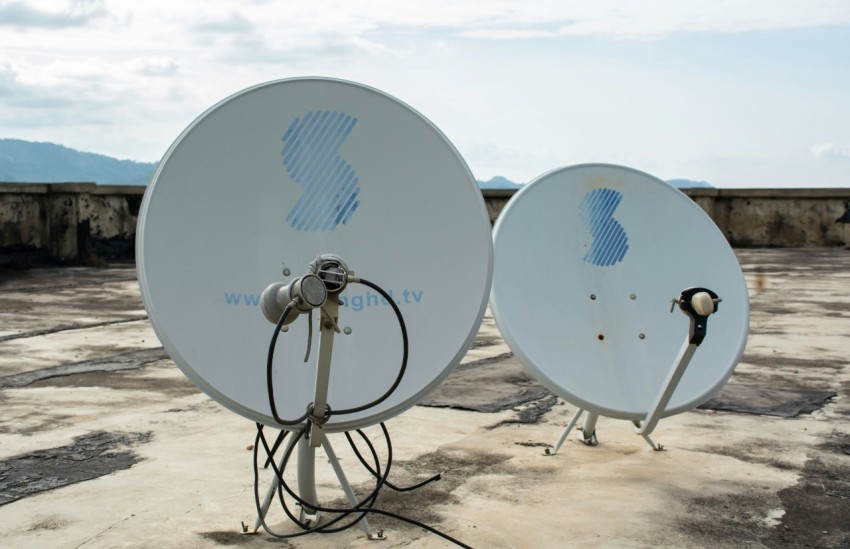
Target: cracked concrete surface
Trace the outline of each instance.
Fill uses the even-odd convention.
[[[148,349],[131,351],[103,358],[26,371],[16,374],[0,377],[0,388],[27,386],[43,380],[95,372],[107,372],[140,368],[152,362],[169,358],[163,348]]]
[[[544,458],[542,449],[556,440],[575,408],[538,386],[509,354],[489,315],[463,364],[426,402],[389,421],[395,459],[390,481],[400,485],[415,483],[441,471],[444,479],[411,493],[382,492],[376,506],[421,520],[475,547],[850,547],[850,251],[839,249],[737,250],[751,291],[751,335],[744,358],[717,401],[764,405],[782,398],[817,393],[825,398],[794,417],[777,417],[755,407],[747,413],[698,409],[662,421],[654,436],[668,451],[654,452],[622,421],[601,418],[597,426],[599,446],[584,446],[573,433],[558,455]],[[0,272],[0,339],[0,360],[0,472],[25,456],[41,456],[44,466],[34,468],[47,476],[50,450],[73,447],[76,438],[104,432],[125,438],[150,433],[104,453],[128,453],[132,463],[101,476],[28,495],[0,506],[1,545],[12,547],[165,547],[268,546],[268,535],[242,536],[240,522],[252,524],[255,518],[251,468],[254,425],[220,406],[198,391],[161,352],[160,345],[143,315],[132,266]],[[326,536],[312,535],[280,544],[285,547],[448,547],[449,543],[418,528],[376,516],[371,523],[387,532],[387,541],[371,542],[357,529]],[[331,440],[355,489],[362,494],[372,482],[340,435]],[[321,502],[340,502],[341,493],[331,469],[317,459],[317,488]],[[295,531],[282,514],[276,510],[268,517],[276,530]],[[261,487],[270,481],[269,471],[261,471]],[[367,435],[378,442],[379,429],[370,428]]]

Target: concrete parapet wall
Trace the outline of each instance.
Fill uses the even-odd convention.
[[[47,191],[44,185],[38,185],[34,192],[29,192],[28,186],[8,186],[0,190],[0,247],[5,248],[14,247],[36,249],[44,249],[49,241],[47,213],[47,205],[42,196]]]
[[[0,264],[8,262],[18,256],[39,257],[62,262],[78,262],[88,255],[112,257],[132,257],[137,218],[145,186],[99,186],[92,183],[22,184],[0,183]],[[850,201],[850,188],[835,189],[688,189],[683,191],[710,216],[734,247],[807,247],[850,245],[850,227],[834,222],[846,209],[845,202]],[[510,190],[484,190],[483,194],[491,222],[495,220],[516,191]]]
[[[846,203],[850,200],[850,188],[780,189],[710,189],[697,188],[682,190],[711,217],[733,247],[820,247],[850,245],[850,227],[835,222],[847,209]],[[511,190],[484,190],[484,195],[491,221],[494,221],[515,191]]]
[[[133,186],[99,186],[92,183],[20,184],[0,183],[0,263],[9,262],[19,257],[40,256],[62,262],[77,262],[89,255],[132,257],[137,217],[145,187]]]
[[[692,189],[684,191],[703,208],[735,247],[787,247],[838,246],[848,244],[848,231],[843,224],[836,223],[836,219],[846,211],[846,202],[850,200],[850,188],[834,189]]]

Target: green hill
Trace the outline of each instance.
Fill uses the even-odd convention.
[[[523,185],[509,180],[501,176],[497,176],[485,182],[479,180],[478,184],[481,189],[520,189]],[[666,182],[679,189],[698,188],[715,188],[710,183],[703,181],[684,179],[671,179]]]
[[[518,189],[522,187],[522,185],[509,180],[507,178],[500,176],[496,176],[487,181],[476,181],[481,189]]]
[[[52,143],[27,141],[14,139],[0,139],[0,182],[23,183],[88,182],[104,185],[148,185],[158,163],[147,163],[116,159],[105,155],[83,152]],[[477,181],[481,189],[520,189],[523,185],[509,180],[504,177],[496,176],[487,181]],[[671,179],[668,183],[679,188],[713,188],[708,182],[685,179]]]
[[[93,182],[104,185],[147,185],[156,167],[156,163],[144,163],[127,160],[120,160],[103,155],[78,151],[73,149],[52,143],[32,142],[14,139],[0,139],[0,182],[33,183],[78,182]]]

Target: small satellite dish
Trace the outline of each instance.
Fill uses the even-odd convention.
[[[696,407],[722,388],[744,351],[748,330],[749,307],[746,284],[735,255],[711,219],[686,195],[648,174],[616,165],[588,164],[559,169],[542,175],[517,193],[502,212],[494,228],[494,275],[490,303],[496,322],[511,349],[542,384],[561,397],[589,413],[641,422],[651,413],[688,335],[688,321],[678,310],[671,314],[671,301],[690,288],[706,288],[715,292],[723,304],[708,326],[708,333],[657,416],[668,416]],[[694,307],[710,315],[718,305],[707,292],[696,292]]]
[[[492,270],[492,244],[489,220],[480,192],[465,162],[444,135],[417,111],[383,92],[351,82],[321,78],[298,78],[271,82],[246,89],[218,103],[193,122],[166,152],[147,190],[138,223],[137,256],[141,293],[154,330],[177,365],[200,388],[224,406],[256,422],[275,426],[266,389],[266,360],[273,327],[263,315],[275,312],[275,296],[319,257],[338,256],[351,271],[378,284],[388,292],[404,315],[410,340],[407,370],[398,388],[379,406],[346,416],[335,416],[323,427],[333,433],[379,423],[412,406],[444,379],[470,346],[486,308]],[[336,409],[355,408],[384,394],[398,375],[402,352],[398,321],[387,300],[365,286],[352,284],[339,294],[339,333],[333,342],[333,365],[327,387],[327,402]],[[303,363],[309,322],[292,322],[288,335],[280,337],[275,354],[273,386],[279,417],[299,418],[315,397],[316,369]],[[303,296],[323,297],[315,276],[298,282]],[[315,358],[319,343],[313,337],[311,353]]]

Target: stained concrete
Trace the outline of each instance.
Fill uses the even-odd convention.
[[[668,450],[654,453],[623,421],[601,418],[597,426],[599,446],[583,446],[574,432],[557,456],[543,457],[543,448],[554,442],[576,408],[541,389],[512,357],[489,315],[462,366],[426,400],[432,406],[417,406],[388,422],[395,458],[390,480],[399,485],[413,484],[442,471],[442,480],[410,493],[382,492],[376,505],[428,523],[474,547],[849,547],[850,538],[850,252],[842,249],[762,250],[738,250],[751,293],[752,332],[744,358],[718,401],[751,400],[746,391],[755,390],[767,401],[780,395],[833,394],[791,417],[699,409],[663,420],[653,437]],[[103,453],[125,454],[133,463],[98,477],[31,494],[0,506],[1,545],[12,547],[267,547],[272,540],[267,534],[241,535],[241,523],[254,524],[252,465],[255,425],[223,408],[198,391],[162,353],[141,306],[131,265],[103,268],[43,269],[0,273],[0,335],[16,335],[0,342],[0,435],[0,469],[34,455],[34,469],[51,478],[51,453],[102,432],[126,441]],[[312,535],[276,545],[286,547],[447,547],[449,543],[419,528],[382,517],[372,517],[373,526],[386,530],[387,541],[369,542],[358,529],[326,536]],[[331,440],[355,489],[362,494],[375,484],[339,434]],[[341,504],[341,491],[321,454],[317,462],[317,489],[322,503]],[[293,527],[277,509],[268,517],[275,530],[294,533]],[[385,456],[377,428],[365,432]],[[259,480],[263,491],[272,477],[266,469]],[[286,481],[295,485],[293,470]]]
[[[79,482],[90,480],[128,468],[138,462],[138,456],[130,451],[116,449],[150,441],[150,432],[126,434],[98,431],[75,437],[73,444],[59,447],[39,450],[26,454],[4,459],[0,468],[0,505],[4,505],[28,496]]]
[[[699,408],[709,410],[766,415],[782,417],[795,417],[804,413],[810,413],[821,408],[831,399],[838,395],[833,391],[782,389],[775,389],[768,387],[749,385],[737,382],[728,383],[718,396],[702,404]]]
[[[102,186],[90,183],[16,184],[0,183],[0,264],[13,264],[28,261],[27,253],[45,249],[53,261],[74,262],[90,260],[93,252],[110,257],[133,257],[133,241],[141,199],[146,187],[132,186]]]
[[[541,386],[531,375],[527,373],[521,363],[510,352],[460,365],[451,373],[446,381],[420,402],[421,406],[444,407],[488,413],[507,410],[530,402],[542,399],[550,394],[548,390]]]

